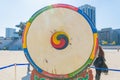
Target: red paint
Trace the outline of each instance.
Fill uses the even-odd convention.
[[[39,77],[37,78],[45,78],[47,80],[54,80],[56,78],[63,79],[63,76],[65,78],[69,78],[69,76],[67,75],[62,75],[64,76],[61,75],[51,74],[47,72],[43,71],[42,73],[38,73],[34,68],[33,71],[32,71],[30,80],[34,80],[34,77],[35,75]],[[77,80],[79,78],[85,78],[87,73],[89,76],[89,80],[93,80],[93,76],[92,71],[93,70],[89,69],[87,70],[86,70],[82,73],[77,75],[76,77],[72,79],[72,78],[68,80],[75,80],[76,79]],[[47,76],[48,76],[48,77],[47,78]],[[51,78],[50,79],[50,77],[51,77]]]
[[[52,78],[69,78],[67,74],[64,75],[52,74],[45,71],[41,72],[46,76],[48,76]]]
[[[56,4],[52,5],[53,7],[54,8],[62,8],[60,7],[65,8],[71,9],[75,11],[78,11],[78,8],[70,5],[64,4]]]
[[[92,71],[90,68],[88,71],[89,77],[90,75],[89,80],[93,80],[93,76]]]
[[[65,40],[63,39],[60,40],[60,44],[55,44],[53,41],[53,39],[51,39],[51,43],[53,47],[57,49],[62,49],[60,48],[64,47],[65,44]]]
[[[34,80],[34,77],[35,75],[39,77],[40,78],[45,78],[47,80],[51,80],[53,79],[49,79],[49,78],[45,76],[40,73],[38,73],[34,68],[31,74],[30,80]]]

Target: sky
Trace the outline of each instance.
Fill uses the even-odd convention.
[[[24,22],[28,21],[33,14],[40,9],[44,7],[49,5],[58,3],[69,4],[74,6],[77,7],[81,6],[85,4],[88,4],[96,7],[96,28],[99,30],[103,28],[107,28],[112,27],[110,28],[116,29],[120,28],[120,8],[119,10],[120,6],[120,0],[0,0],[0,36],[5,36],[5,31],[6,27],[11,28],[17,28],[14,26],[20,23],[20,22]]]

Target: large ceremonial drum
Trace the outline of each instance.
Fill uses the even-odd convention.
[[[98,48],[98,40],[97,31],[93,23],[92,22],[86,14],[76,7],[70,5],[64,4],[55,4],[43,8],[39,10],[34,14],[33,15],[26,24],[23,35],[23,46],[24,52],[28,60],[31,64],[39,73],[51,78],[56,78],[60,79],[65,78],[72,78],[76,76],[78,74],[82,73],[86,68],[90,66],[94,59]]]

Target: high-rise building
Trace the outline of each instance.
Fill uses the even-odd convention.
[[[105,29],[101,29],[101,31],[98,31],[99,42],[102,43],[102,41],[105,41],[109,43],[112,41],[111,39],[113,31],[112,28],[103,28]]]
[[[78,8],[81,10],[86,14],[96,27],[96,8],[87,4],[84,5]]]
[[[116,44],[120,45],[120,29],[114,29],[113,31],[112,38],[114,42],[115,40]]]
[[[98,31],[99,42],[101,45],[103,41],[104,43],[104,41],[108,43],[106,44],[113,44],[113,43],[117,45],[120,45],[120,29],[116,29],[108,28],[103,28],[105,29],[100,29],[102,30]]]
[[[18,37],[18,34],[14,33],[16,32],[16,29],[12,28],[6,28],[6,38],[9,38]]]

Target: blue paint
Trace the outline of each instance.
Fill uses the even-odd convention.
[[[91,28],[93,33],[97,33],[97,29],[96,29],[94,24],[93,23],[85,13],[79,9],[78,8],[78,13],[80,13],[88,22]]]
[[[42,73],[44,71],[42,69],[37,66],[30,56],[27,48],[24,48],[24,52],[27,58],[30,63],[38,72]]]
[[[63,34],[61,34],[57,36],[58,41],[59,40],[64,39],[65,41],[64,45],[62,47],[58,48],[55,48],[59,50],[66,48],[68,45],[69,41],[67,36]]]

